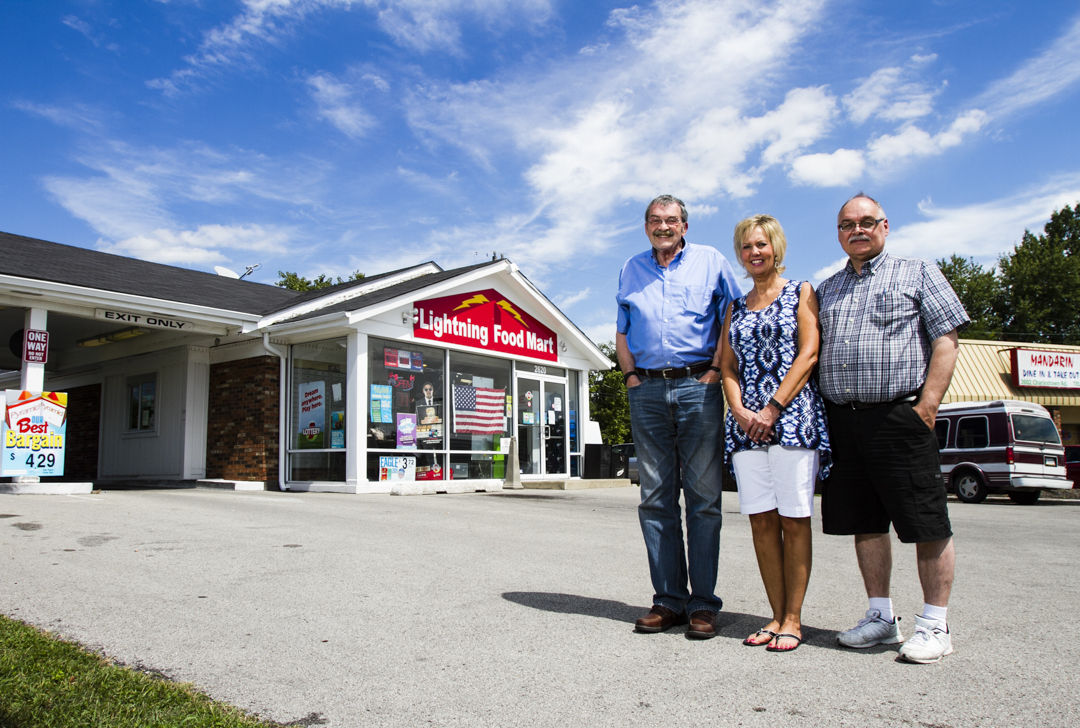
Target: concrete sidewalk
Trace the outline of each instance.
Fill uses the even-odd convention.
[[[719,593],[726,600],[719,638],[703,642],[687,640],[682,628],[658,635],[635,635],[631,622],[649,608],[651,591],[636,513],[637,488],[576,491],[522,491],[414,497],[231,491],[209,489],[112,491],[74,496],[0,496],[0,611],[96,648],[125,663],[159,671],[271,720],[315,726],[776,726],[1074,726],[1080,724],[1077,700],[1080,631],[1070,612],[1079,599],[1080,501],[1049,501],[1025,508],[996,497],[981,505],[951,504],[958,551],[958,577],[950,612],[956,652],[936,666],[897,663],[895,647],[850,652],[835,646],[835,631],[852,626],[866,608],[850,539],[822,536],[815,522],[815,562],[804,614],[806,645],[787,655],[741,646],[741,639],[767,621],[767,606],[758,575],[746,518],[738,514],[735,494],[726,493]],[[895,544],[894,600],[907,636],[920,603],[913,547]]]

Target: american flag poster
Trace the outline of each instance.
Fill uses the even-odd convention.
[[[453,432],[467,434],[497,434],[505,431],[505,390],[461,385],[453,385]]]

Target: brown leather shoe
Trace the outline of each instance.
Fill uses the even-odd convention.
[[[697,610],[690,615],[690,626],[687,632],[687,637],[695,639],[708,639],[716,636],[717,630],[718,613],[706,610]]]
[[[684,614],[677,613],[672,610],[660,605],[654,605],[646,615],[636,620],[635,625],[635,631],[643,633],[657,633],[662,632],[674,626],[685,624],[687,619]]]

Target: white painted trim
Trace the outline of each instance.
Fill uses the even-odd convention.
[[[41,306],[40,296],[49,298],[49,310],[59,310],[55,304],[66,304],[73,307],[66,312],[84,311],[90,310],[89,318],[94,318],[93,309],[102,308],[133,307],[164,316],[177,316],[183,318],[196,318],[202,321],[235,327],[258,322],[259,316],[254,314],[131,294],[0,274],[0,290],[4,291],[4,299],[19,299],[25,302],[20,304],[28,307]]]
[[[258,328],[264,328],[279,322],[334,305],[425,275],[442,272],[442,268],[432,262],[428,262],[375,280],[367,284],[361,283],[341,291],[333,292],[321,297],[315,298],[263,317],[258,323]]]
[[[50,482],[28,483],[13,483],[0,483],[0,494],[27,495],[65,495],[88,494],[93,491],[93,482]]]

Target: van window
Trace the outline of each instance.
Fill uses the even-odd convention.
[[[1056,444],[1060,444],[1060,437],[1057,429],[1053,421],[1045,417],[1021,414],[1012,414],[1011,418],[1015,439],[1020,440]]]
[[[934,429],[937,440],[939,450],[946,448],[949,425],[949,421],[945,419],[938,419],[935,423]]]
[[[956,444],[957,448],[987,448],[989,443],[988,430],[988,419],[982,415],[973,417],[965,417],[960,419],[957,427]]]

